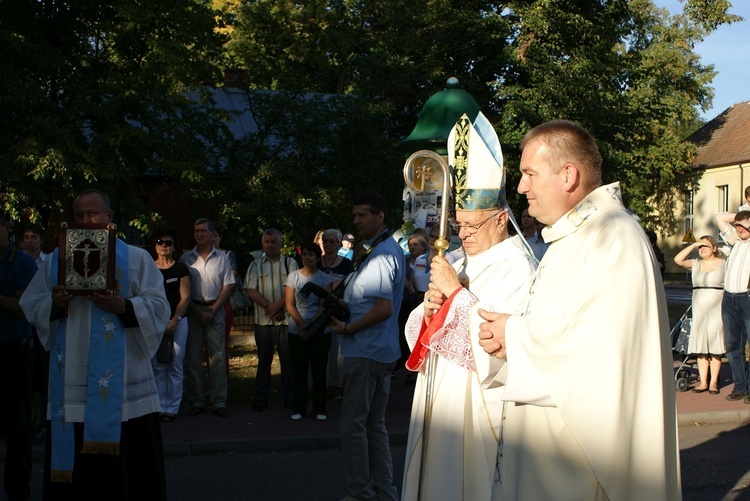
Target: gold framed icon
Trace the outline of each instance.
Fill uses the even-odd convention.
[[[111,223],[72,223],[62,222],[60,226],[59,243],[58,284],[64,287],[72,295],[89,295],[95,293],[115,294],[116,236],[116,226]]]

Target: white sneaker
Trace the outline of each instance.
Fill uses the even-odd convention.
[[[291,419],[294,420],[301,420],[303,416],[302,415],[301,413],[295,413],[291,415]]]
[[[324,421],[327,419],[327,415],[325,414],[319,413],[321,414],[317,414],[315,418],[319,421]]]

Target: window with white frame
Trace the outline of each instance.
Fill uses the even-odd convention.
[[[685,235],[688,231],[693,231],[693,222],[694,200],[694,191],[691,189],[684,192],[684,231]]]
[[[723,185],[721,186],[717,186],[717,213],[729,212],[729,185]]]

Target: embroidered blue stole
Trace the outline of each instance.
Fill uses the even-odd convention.
[[[125,328],[118,315],[101,309],[91,302],[91,310],[86,400],[84,419],[84,440],[82,453],[119,454],[123,402],[125,346]],[[67,317],[63,317],[52,339],[49,383],[51,414],[51,468],[50,481],[72,482],[74,459],[74,438],[73,423],[65,420],[65,377]],[[129,252],[127,243],[116,239],[116,275],[121,294],[127,298],[127,291],[122,286],[128,284]],[[50,256],[51,266],[50,277],[54,280],[57,276],[58,250]]]

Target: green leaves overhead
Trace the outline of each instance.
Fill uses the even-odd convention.
[[[91,183],[110,192],[114,200],[123,200],[127,219],[144,232],[162,219],[163,207],[140,203],[137,182],[161,182],[162,192],[186,194],[191,210],[205,210],[231,230],[231,243],[257,249],[259,230],[273,223],[295,240],[311,237],[317,229],[334,225],[348,230],[351,197],[365,191],[379,191],[392,206],[391,226],[399,225],[402,156],[392,147],[409,134],[426,99],[444,88],[447,77],[456,76],[497,128],[506,156],[511,198],[517,182],[518,144],[526,130],[553,117],[578,121],[595,135],[605,156],[605,181],[622,180],[627,204],[649,224],[671,231],[675,173],[688,166],[695,151],[681,140],[697,126],[698,110],[711,104],[713,67],[699,60],[692,48],[720,25],[737,21],[727,1],[685,0],[683,13],[672,17],[648,0],[512,0],[508,1],[404,0],[170,0],[162,1],[21,0],[0,3],[0,72],[0,110],[0,164],[3,169],[0,199],[6,211],[47,224],[60,218],[74,192]],[[231,133],[233,114],[214,105],[213,92],[229,69],[238,79],[256,126],[243,135]],[[525,201],[510,198],[520,208]]]

